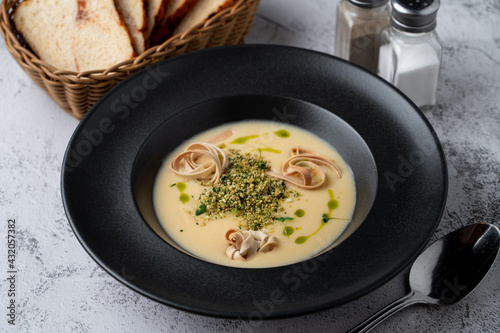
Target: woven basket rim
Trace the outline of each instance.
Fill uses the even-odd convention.
[[[59,70],[45,62],[30,50],[23,46],[15,34],[14,26],[11,17],[11,11],[14,6],[25,0],[3,0],[1,4],[0,13],[0,32],[6,41],[9,39],[12,44],[11,52],[15,52],[19,58],[28,58],[30,62],[38,66],[48,77],[68,83],[84,83],[108,80],[114,76],[127,71],[135,72],[134,67],[144,67],[144,62],[154,63],[151,59],[153,54],[163,52],[168,49],[174,50],[183,46],[213,27],[221,21],[227,20],[244,10],[255,2],[259,2],[261,0],[238,0],[234,5],[219,12],[208,20],[197,25],[185,32],[171,37],[162,44],[153,46],[148,49],[141,54],[105,69],[99,69],[81,72]]]

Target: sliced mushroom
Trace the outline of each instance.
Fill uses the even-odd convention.
[[[228,165],[228,159],[224,152],[218,147],[213,144],[200,142],[191,144],[181,153],[173,159],[170,165],[171,170],[178,175],[199,180],[208,180],[212,183],[217,183],[224,172]]]
[[[278,240],[275,236],[271,236],[262,231],[255,231],[251,230],[247,231],[243,231],[234,229],[231,229],[226,232],[226,239],[230,245],[226,251],[226,256],[233,260],[242,260],[244,261],[251,260],[259,251],[264,253],[272,251],[278,246]]]
[[[335,171],[338,177],[341,178],[342,176],[341,170],[328,157],[314,152],[310,150],[298,147],[291,149],[290,153],[291,157],[285,161],[282,167],[282,173],[271,170],[267,171],[266,174],[272,177],[284,180],[304,189],[313,190],[322,187],[326,180],[326,172],[320,167],[323,165],[328,167]]]

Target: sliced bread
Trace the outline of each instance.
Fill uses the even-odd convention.
[[[27,0],[20,3],[16,8],[13,14],[16,28],[37,55],[44,61],[60,70],[81,71],[104,69],[118,63],[132,58],[135,54],[130,35],[117,10],[114,0]]]
[[[192,10],[191,10],[174,30],[173,35],[181,34],[191,29],[201,23],[207,20],[214,15],[225,9],[230,7],[236,4],[238,0],[199,0]]]
[[[78,71],[82,71],[94,69],[104,69],[135,56],[130,35],[124,23],[119,16],[114,0],[78,0],[78,4],[82,3],[86,5],[80,11],[82,15],[77,15],[73,32],[73,50],[75,57]]]
[[[172,36],[174,30],[180,23],[184,18],[193,8],[199,0],[170,0],[170,1],[166,8],[164,15],[160,15],[155,23],[151,36],[151,42],[154,46],[162,43]]]
[[[147,0],[118,0],[117,5],[129,31],[131,36],[137,53],[140,54],[144,52],[148,46],[147,40],[145,36],[147,27],[147,15],[146,10],[147,6]]]
[[[26,41],[30,47],[39,58],[50,65],[62,70],[76,70],[76,65],[72,49],[72,34],[68,33],[73,25],[78,9],[76,1],[60,1],[54,0],[50,1],[34,0],[27,0],[20,3],[15,9],[13,13],[13,20],[17,31]]]
[[[171,1],[172,0],[149,0],[148,4],[147,13],[147,25],[146,38],[150,39],[151,36],[156,23],[162,21],[166,13],[166,9]]]

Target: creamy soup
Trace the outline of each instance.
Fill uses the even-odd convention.
[[[159,171],[155,182],[153,195],[155,211],[161,225],[171,238],[187,252],[201,259],[221,265],[250,268],[279,266],[305,260],[317,254],[329,246],[339,237],[349,224],[355,207],[355,185],[351,170],[339,154],[328,144],[313,134],[294,126],[265,121],[249,121],[229,124],[212,129],[189,139],[167,157]],[[320,165],[325,174],[324,182],[318,189],[305,189],[290,182],[267,176],[275,181],[270,186],[284,185],[285,189],[272,189],[271,194],[258,198],[251,197],[237,198],[239,204],[234,204],[224,211],[228,200],[235,197],[227,194],[231,187],[225,174],[243,160],[247,165],[249,157],[263,173],[272,171],[277,175],[282,172],[282,165],[291,157],[290,152],[298,147],[330,159],[339,169],[341,176],[331,167]],[[215,183],[210,183],[211,179],[202,181],[177,174],[171,170],[172,160],[186,149],[193,142],[209,142],[218,137],[216,144],[229,159],[229,166],[219,177]],[[277,240],[277,245],[271,252],[258,252],[251,260],[235,260],[228,257],[226,251],[230,245],[226,239],[226,232],[231,229],[240,230],[260,230]],[[256,191],[253,184],[244,183],[240,192],[249,195]],[[313,183],[318,183],[320,179],[316,170],[313,176]],[[220,138],[220,134],[232,131],[230,136]],[[270,210],[268,215],[259,215],[265,210]],[[247,211],[259,206],[258,212]],[[306,162],[304,167],[311,168]]]

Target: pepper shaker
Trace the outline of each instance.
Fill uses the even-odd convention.
[[[337,7],[337,21],[336,32],[335,55],[367,69],[374,73],[377,71],[380,36],[382,29],[389,24],[389,11],[388,0],[342,0]]]
[[[440,3],[440,0],[391,0],[392,10],[390,25],[382,31],[377,74],[390,82],[404,93],[419,107],[435,105],[439,71],[441,62],[442,50],[442,45],[436,30],[436,18]]]

